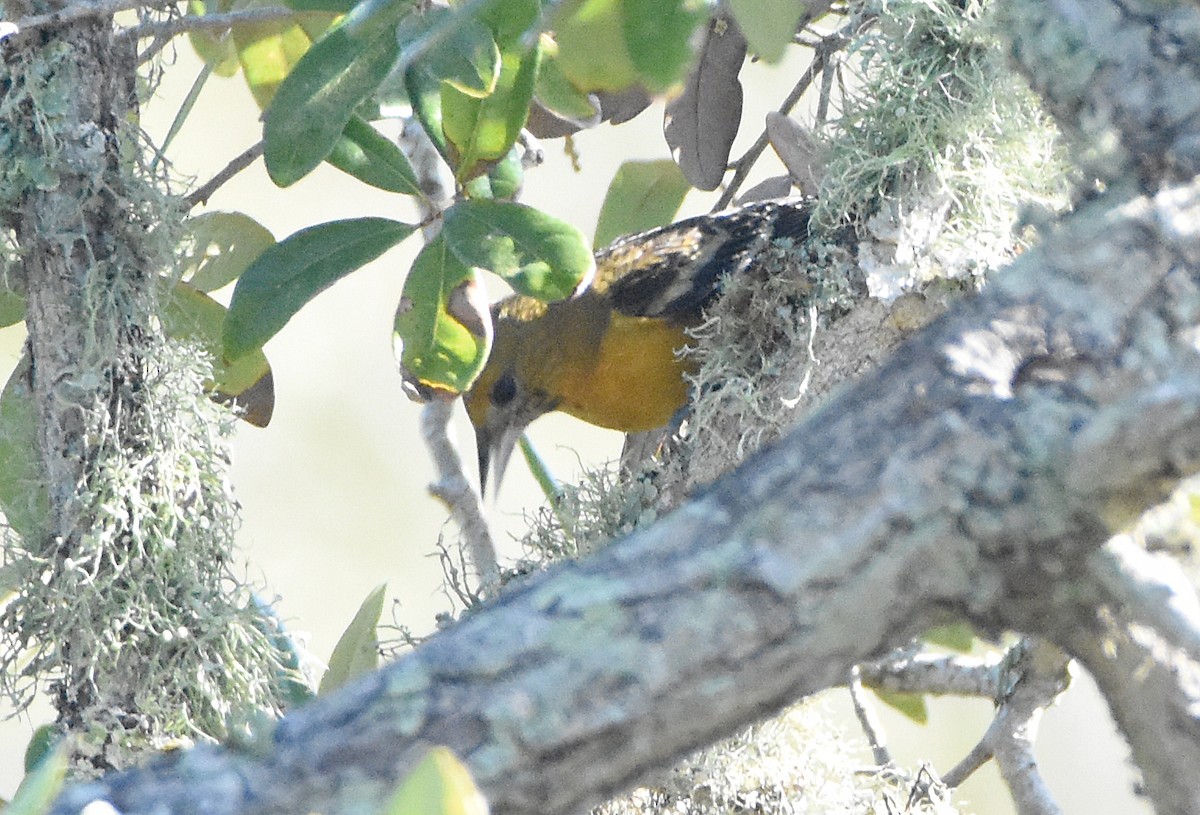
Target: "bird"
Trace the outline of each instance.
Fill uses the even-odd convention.
[[[633,434],[666,426],[688,403],[691,362],[678,352],[690,342],[686,330],[701,323],[704,309],[720,293],[722,280],[749,267],[776,238],[802,239],[807,233],[813,202],[810,197],[758,202],[720,213],[701,215],[619,239],[596,254],[596,273],[589,287],[569,298],[547,303],[525,295],[513,295],[492,305],[493,344],[483,369],[463,398],[476,435],[481,495],[486,493],[490,472],[497,490],[513,450],[527,426],[543,414],[557,410],[598,426]]]

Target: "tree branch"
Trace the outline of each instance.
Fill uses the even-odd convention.
[[[1094,666],[1113,630],[1086,637],[1068,623],[1096,617],[1085,563],[1124,518],[1113,507],[1136,509],[1162,497],[1174,476],[1200,467],[1200,363],[1191,340],[1200,303],[1200,233],[1180,228],[1200,220],[1200,185],[1128,203],[1111,194],[1093,202],[977,297],[936,321],[878,371],[841,393],[789,436],[662,521],[588,559],[546,572],[386,670],[292,715],[279,726],[270,755],[254,760],[200,751],[176,760],[169,769],[117,777],[65,797],[55,812],[73,812],[101,793],[122,811],[293,812],[298,805],[327,812],[384,800],[402,773],[433,743],[447,744],[463,756],[497,813],[578,811],[696,748],[808,693],[842,682],[853,664],[879,657],[954,609],[985,630],[1014,629],[1058,638]],[[1164,666],[1161,682],[1136,686],[1140,707],[1186,712]],[[1142,761],[1161,751],[1166,716],[1126,729]],[[1177,787],[1200,788],[1193,772],[1148,776],[1152,797],[1167,802]],[[1200,736],[1189,731],[1170,765],[1200,766]],[[1130,664],[1096,668],[1126,682]]]

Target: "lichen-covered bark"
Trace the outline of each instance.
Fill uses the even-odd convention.
[[[1015,628],[1074,646],[1074,624],[1098,615],[1087,562],[1132,509],[1160,497],[1172,480],[1200,463],[1200,360],[1191,339],[1200,311],[1200,234],[1179,228],[1200,219],[1200,188],[1187,188],[1152,202],[1099,199],[985,292],[933,324],[876,373],[837,396],[796,431],[672,515],[595,556],[542,575],[388,669],[283,721],[267,759],[243,760],[204,753],[180,758],[167,773],[126,776],[64,798],[57,812],[75,812],[88,797],[103,794],[123,812],[286,812],[302,805],[322,812],[376,805],[429,744],[448,744],[465,759],[497,813],[575,813],[681,755],[803,695],[842,681],[852,665],[900,644],[949,608],[992,630]],[[1164,812],[1184,812],[1169,785],[1195,787],[1189,768],[1200,762],[1200,729],[1194,717],[1172,723],[1190,733],[1150,791]],[[209,792],[200,800],[185,780],[195,773]],[[167,777],[180,786],[178,798],[158,784]],[[1081,598],[1064,615],[1066,596]]]
[[[542,574],[391,667],[291,715],[249,755],[197,750],[155,767],[68,792],[54,811],[71,814],[98,797],[126,812],[279,813],[301,811],[378,811],[403,773],[432,744],[447,744],[463,757],[497,813],[575,813],[677,757],[805,694],[844,680],[851,665],[899,645],[949,609],[989,631],[1012,629],[1043,636],[1078,656],[1097,678],[1134,749],[1158,812],[1182,815],[1200,810],[1200,662],[1191,632],[1122,625],[1124,595],[1112,590],[1112,572],[1095,566],[1109,537],[1200,463],[1200,186],[1192,181],[1197,130],[1186,105],[1168,110],[1153,100],[1171,86],[1194,102],[1200,96],[1187,55],[1200,51],[1200,12],[1191,4],[1010,0],[1013,48],[1068,129],[1084,135],[1102,133],[1105,177],[1134,180],[1155,194],[1137,198],[1124,183],[1094,196],[978,297],[960,305],[901,347],[883,367],[835,396],[792,433],[659,523],[586,559]],[[1031,58],[1054,43],[1068,43],[1067,58]]]

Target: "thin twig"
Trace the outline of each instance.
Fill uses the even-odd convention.
[[[1012,796],[1019,815],[1059,815],[1060,811],[1042,777],[1033,753],[1033,745],[1042,713],[1067,686],[1069,658],[1055,646],[1041,640],[1025,639],[1009,651],[1004,666],[1009,678],[1000,680],[1009,687],[993,721],[980,741],[960,763],[942,777],[949,786],[958,786],[990,758],[994,758]]]
[[[28,16],[15,21],[16,31],[12,34],[69,23],[88,18],[111,16],[119,12],[141,8],[149,5],[143,0],[110,0],[95,5],[83,4],[68,6],[54,12]]]
[[[211,179],[184,198],[188,210],[207,202],[217,189],[255,161],[264,152],[264,143],[259,141],[229,162],[226,166]]]
[[[438,481],[430,486],[430,492],[447,506],[460,528],[466,548],[481,581],[481,594],[486,597],[493,597],[499,585],[499,568],[494,546],[484,515],[481,496],[471,486],[464,473],[461,458],[450,433],[449,424],[455,402],[441,399],[433,399],[424,406],[420,419],[421,434],[439,473]]]
[[[910,654],[906,653],[896,658],[887,658],[877,663],[864,664],[860,667],[861,677],[867,686],[894,693],[922,693],[938,695],[978,696],[994,700],[1001,694],[999,689],[1001,659],[999,655],[980,658],[957,655]]]
[[[882,723],[869,701],[865,698],[860,669],[856,665],[851,672],[851,678],[848,686],[855,713],[871,748],[874,762],[879,766],[889,765],[892,761],[887,745]]]
[[[142,39],[150,37],[168,39],[181,33],[204,30],[226,30],[237,24],[267,22],[295,17],[298,12],[285,6],[268,6],[224,13],[197,15],[187,15],[163,21],[146,22],[126,29],[121,35]]]
[[[817,77],[824,69],[832,54],[846,44],[849,39],[839,32],[823,39],[820,46],[816,49],[809,65],[778,109],[779,113],[786,115],[792,110]],[[711,211],[716,212],[727,208],[769,142],[768,133],[764,130],[752,146],[738,159],[733,163],[734,175]]]

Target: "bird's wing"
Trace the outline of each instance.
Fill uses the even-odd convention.
[[[661,317],[687,323],[698,318],[701,310],[719,290],[723,275],[740,273],[774,239],[784,237],[800,238],[806,234],[812,207],[812,199],[759,202],[734,210],[691,218],[653,230],[620,239],[597,254],[597,274],[592,288],[607,297],[618,312],[634,317]]]

